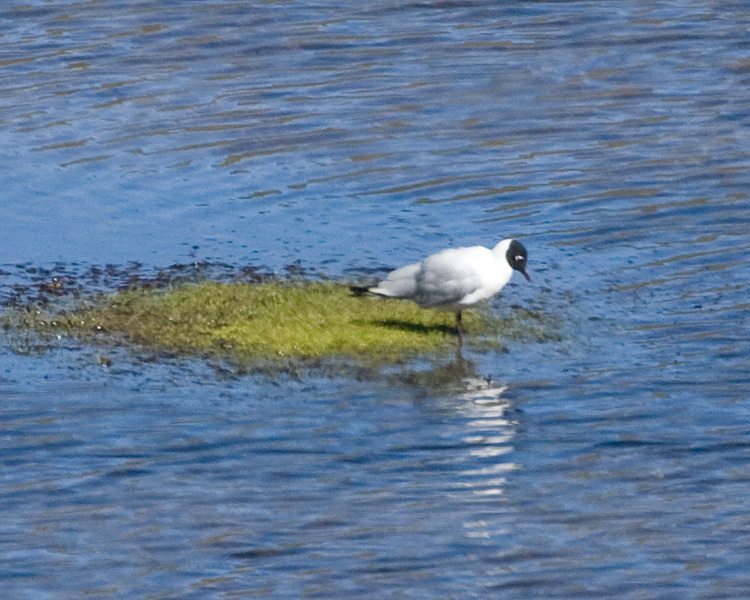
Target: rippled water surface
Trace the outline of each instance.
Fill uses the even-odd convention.
[[[396,369],[379,379],[234,376],[218,364],[133,357],[125,348],[100,362],[98,350],[64,339],[46,352],[9,340],[0,352],[0,577],[6,598],[640,598],[742,598],[750,596],[750,354],[748,350],[750,215],[750,12],[743,2],[494,2],[291,2],[32,1],[0,7],[0,171],[3,183],[0,226],[0,290],[5,300],[46,272],[73,274],[139,263],[145,270],[198,261],[283,271],[290,263],[335,277],[389,269],[450,245],[491,244],[504,237],[520,237],[530,252],[531,285],[518,278],[493,306],[501,314],[512,304],[532,307],[563,323],[561,340],[538,344],[509,343],[507,354],[469,352],[468,378],[453,382]]]

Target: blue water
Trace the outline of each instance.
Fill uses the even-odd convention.
[[[107,265],[153,272],[176,263],[211,262],[283,273],[290,264],[335,277],[387,270],[451,245],[487,244],[518,236],[529,250],[530,285],[518,277],[492,306],[501,315],[512,303],[538,310],[560,326],[561,339],[542,343],[508,342],[508,353],[468,352],[470,376],[450,383],[408,371],[434,368],[421,363],[394,369],[379,378],[249,376],[212,362],[161,358],[124,348],[92,348],[65,337],[42,349],[29,340],[5,335],[0,353],[0,577],[6,598],[564,598],[743,598],[750,595],[750,442],[748,324],[750,144],[750,14],[741,2],[366,2],[350,8],[321,2],[31,2],[0,8],[0,171],[3,183],[0,226],[0,296],[3,300],[57,272],[75,278]]]

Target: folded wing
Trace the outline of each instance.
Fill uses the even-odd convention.
[[[408,299],[414,299],[416,294],[417,280],[417,275],[423,263],[413,263],[400,268],[390,273],[386,279],[381,282],[375,287],[369,289],[370,293],[388,297]]]

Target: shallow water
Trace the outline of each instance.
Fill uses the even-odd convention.
[[[750,136],[750,15],[740,2],[474,2],[365,3],[353,9],[315,2],[143,2],[32,2],[0,10],[0,168],[4,185],[0,234],[0,292],[9,300],[43,268],[71,275],[141,263],[145,271],[197,260],[282,272],[292,263],[314,273],[352,276],[397,266],[449,245],[490,244],[505,236],[521,236],[530,254],[531,284],[515,279],[494,306],[501,313],[512,303],[532,307],[564,322],[562,341],[510,345],[508,354],[470,352],[471,382],[444,383],[398,371],[379,380],[236,376],[221,365],[130,355],[127,350],[92,349],[63,338],[50,351],[8,340],[0,354],[1,552],[4,594],[9,598],[229,598],[237,597],[398,598],[741,598],[750,594],[750,435],[748,327]]]

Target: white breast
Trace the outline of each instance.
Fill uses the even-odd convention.
[[[509,282],[512,271],[506,260],[498,260],[489,249],[479,246],[471,247],[444,250],[425,259],[416,275],[416,290],[414,298],[422,307],[437,307],[453,310],[460,310],[487,300],[499,292]]]

